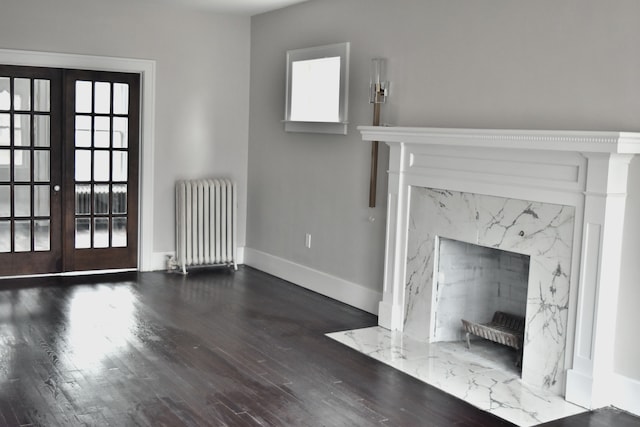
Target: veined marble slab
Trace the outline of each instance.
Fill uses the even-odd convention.
[[[418,340],[429,341],[439,323],[432,311],[438,297],[434,292],[434,262],[437,236],[514,252],[530,256],[522,378],[529,384],[561,394],[564,389],[565,355],[567,334],[572,244],[575,213],[575,207],[453,191],[412,187],[407,246],[407,265],[404,295],[404,333]]]
[[[400,332],[393,332],[378,326],[369,328],[330,333],[327,336],[360,352],[459,398],[481,409],[520,426],[531,426],[588,411],[568,402],[561,397],[549,391],[528,386],[521,381],[518,373],[513,364],[513,354],[509,348],[482,341],[473,341],[471,350],[466,349],[462,342],[438,343],[432,344],[415,340]]]

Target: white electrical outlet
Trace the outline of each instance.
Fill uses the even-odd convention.
[[[305,244],[306,248],[311,248],[311,235],[310,233],[306,233],[305,240]]]

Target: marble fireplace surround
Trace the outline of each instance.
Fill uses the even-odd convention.
[[[611,404],[608,392],[613,376],[613,350],[622,238],[629,162],[640,150],[640,134],[620,132],[548,131],[382,127],[358,127],[365,141],[384,141],[390,146],[387,226],[383,298],[379,306],[379,326],[428,341],[433,266],[436,235],[532,255],[527,306],[527,339],[534,343],[525,350],[524,364],[532,367],[523,376],[523,380],[564,395],[567,400],[589,409]],[[428,235],[413,232],[415,227],[423,227]],[[547,344],[551,350],[544,354]]]
[[[461,329],[460,316],[453,320],[444,314],[440,297],[448,287],[442,284],[438,288],[439,292],[434,293],[438,248],[440,237],[528,255],[530,260],[526,301],[526,322],[522,371],[522,380],[531,385],[561,395],[564,389],[564,376],[565,336],[570,289],[571,253],[575,211],[574,207],[446,190],[436,190],[413,186],[410,191],[410,210],[407,240],[406,280],[403,333],[422,341],[434,341],[435,329]],[[491,319],[490,314],[485,318],[463,317],[471,321],[486,322]],[[434,316],[438,306],[438,318]],[[463,339],[460,331],[458,339]]]

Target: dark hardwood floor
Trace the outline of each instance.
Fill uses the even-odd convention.
[[[512,425],[325,337],[324,333],[376,325],[375,317],[245,266],[233,273],[225,269],[195,271],[186,276],[161,273],[136,273],[77,277],[0,280],[0,425],[69,426],[79,425],[204,426],[258,426],[505,426]],[[545,426],[640,426],[640,420],[620,411],[609,409],[549,423]]]

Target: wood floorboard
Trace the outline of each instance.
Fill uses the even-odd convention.
[[[640,424],[640,418],[621,410],[614,408],[603,408],[603,409],[573,416],[543,424],[540,426],[547,427],[629,427],[638,427]]]
[[[0,426],[297,426],[509,426],[513,425],[346,347],[324,336],[328,332],[372,326],[378,322],[373,316],[248,267],[242,267],[234,273],[222,268],[195,271],[186,276],[162,273],[120,273],[111,275],[0,280]],[[640,427],[640,419],[620,411],[606,409],[544,424],[548,427],[605,426]]]

